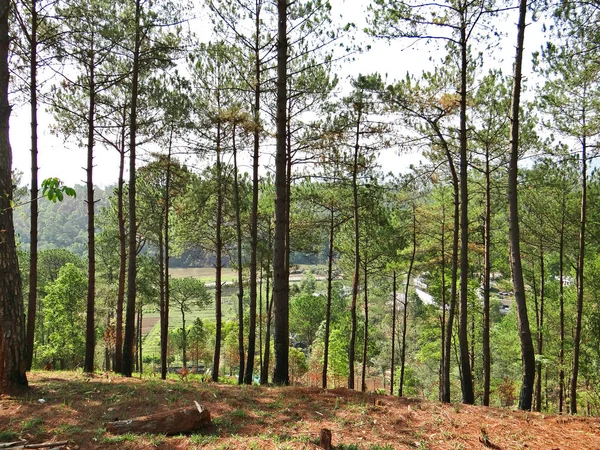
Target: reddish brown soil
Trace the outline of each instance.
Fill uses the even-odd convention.
[[[127,379],[111,375],[87,377],[71,372],[38,372],[29,375],[31,388],[24,396],[0,398],[0,443],[24,439],[30,443],[69,440],[68,449],[190,449],[197,448],[220,449],[315,449],[321,427],[332,430],[334,446],[339,449],[482,449],[486,448],[503,449],[538,449],[559,450],[600,449],[600,418],[554,416],[464,405],[444,405],[439,403],[377,395],[368,395],[345,389],[322,390],[317,388],[268,388],[253,386],[234,386],[191,381],[148,379]],[[205,405],[212,414],[213,426],[190,436],[113,436],[103,430],[103,422],[129,418],[193,404],[193,399]]]

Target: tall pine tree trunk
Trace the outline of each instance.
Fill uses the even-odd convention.
[[[123,363],[122,374],[131,378],[134,361],[133,356],[134,332],[135,326],[136,281],[137,231],[136,204],[136,154],[138,89],[140,65],[141,27],[141,0],[135,0],[135,40],[133,58],[130,126],[129,203],[128,267],[127,288],[127,298],[125,332],[123,347]]]
[[[239,365],[238,384],[244,383],[244,333],[243,310],[243,299],[244,293],[243,278],[242,235],[239,188],[236,139],[236,126],[234,122],[232,129],[232,144],[234,168],[234,195],[237,245],[237,252],[238,302],[238,343]],[[259,354],[260,352],[260,344],[259,346]]]
[[[352,286],[351,315],[351,330],[348,359],[349,363],[348,386],[349,389],[354,389],[355,381],[354,365],[356,350],[357,318],[356,310],[357,306],[358,291],[360,272],[360,246],[359,223],[358,186],[358,159],[360,147],[360,126],[362,115],[362,111],[359,105],[358,115],[356,125],[356,133],[354,149],[352,176],[353,202],[354,234],[354,268]]]
[[[460,46],[461,54],[461,77],[460,100],[460,203],[461,207],[460,212],[461,216],[460,225],[460,298],[459,321],[459,340],[461,371],[462,372],[461,383],[463,403],[474,404],[474,393],[471,366],[469,359],[469,350],[467,330],[468,314],[468,280],[469,276],[468,243],[469,236],[468,227],[469,222],[468,211],[468,177],[466,109],[467,103],[467,79],[468,73],[466,24],[462,17]]]
[[[416,254],[417,243],[416,232],[416,209],[413,202],[412,209],[413,226],[412,233],[412,249],[405,287],[404,298],[403,323],[401,347],[400,375],[398,396],[403,397],[403,389],[405,372],[406,358],[406,344],[407,328],[408,306],[408,298],[410,282]]]
[[[21,284],[14,232],[13,213],[11,204],[13,191],[11,174],[12,158],[9,136],[9,120],[11,109],[8,99],[9,78],[8,55],[10,42],[8,20],[11,3],[7,0],[0,0],[0,230],[4,231],[0,233],[0,394],[9,394],[27,387],[25,347],[25,327]]]
[[[330,326],[331,316],[332,292],[333,264],[333,251],[335,232],[335,214],[333,206],[330,211],[329,247],[328,256],[327,294],[327,299],[325,323],[324,350],[323,359],[322,382],[322,388],[327,389],[327,379],[329,352]]]
[[[559,405],[558,412],[562,414],[564,408],[565,386],[564,354],[565,352],[565,322],[564,299],[564,255],[566,216],[566,192],[563,188],[562,199],[562,203],[561,226],[559,236],[559,319],[560,337],[559,360]]]
[[[395,345],[396,327],[397,305],[397,275],[395,269],[393,272],[393,289],[392,296],[393,294],[392,307],[393,307],[392,314],[392,322],[391,345],[391,359],[390,388],[390,395],[393,395],[394,391],[394,383],[395,361],[395,352],[396,350]]]
[[[508,179],[510,260],[518,322],[518,327],[521,346],[523,375],[519,403],[519,410],[531,410],[535,369],[535,355],[528,318],[521,258],[518,203],[518,167],[519,145],[519,114],[522,74],[522,62],[527,4],[526,0],[521,0],[517,41],[511,111],[511,146]]]
[[[213,363],[212,378],[214,382],[218,381],[219,372],[222,334],[222,259],[223,245],[221,233],[223,202],[223,195],[221,159],[221,123],[217,123],[217,159],[216,163],[217,177],[217,190],[216,233],[216,259],[215,268],[216,272],[215,287],[215,309],[216,323],[215,346]]]
[[[117,297],[116,319],[115,358],[114,367],[114,372],[121,373],[123,365],[123,311],[127,271],[127,236],[124,212],[124,180],[125,158],[126,136],[126,120],[127,114],[126,105],[124,105],[122,119],[121,140],[119,154],[120,158],[119,167],[119,173],[117,189],[117,215],[119,239],[119,273]]]
[[[489,406],[490,400],[491,362],[490,345],[490,299],[491,277],[491,191],[490,160],[489,149],[486,147],[485,174],[485,201],[484,224],[484,263],[483,286],[483,330],[482,337],[483,369],[483,398],[482,402],[484,406]]]
[[[96,88],[94,75],[95,75],[94,43],[92,41],[91,46],[89,66],[89,96],[88,129],[86,181],[87,193],[87,200],[86,198],[88,221],[87,225],[88,231],[88,282],[87,303],[86,326],[86,339],[85,350],[84,371],[88,373],[92,373],[94,369],[95,335],[95,240],[94,210],[95,206],[94,196],[93,173],[93,162],[95,114]]]
[[[251,219],[250,282],[250,299],[247,364],[246,373],[248,369],[253,373],[253,367],[255,350],[256,328],[257,273],[258,231],[259,170],[260,128],[261,72],[260,44],[261,22],[261,1],[257,1],[256,4],[254,54],[255,61],[254,70],[255,85],[254,86],[254,103],[253,107],[254,125],[252,192]],[[251,383],[252,373],[248,380],[245,373],[240,373],[240,377],[246,382]],[[239,371],[243,372],[244,368],[242,364]]]
[[[287,38],[287,0],[277,0],[278,20],[277,65],[277,126],[275,172],[275,230],[273,256],[273,293],[274,315],[274,341],[275,363],[273,378],[274,384],[285,385],[289,384],[289,276],[286,269],[286,239],[288,223],[286,219],[287,197],[286,175],[287,169],[286,161],[287,151],[286,139],[287,91],[287,51],[288,47]]]
[[[361,391],[366,392],[367,388],[366,381],[367,361],[368,339],[369,309],[368,300],[367,259],[364,259],[363,282],[364,316],[363,345],[362,359],[361,382]],[[367,247],[367,243],[365,241],[365,247]]]
[[[570,389],[570,410],[571,414],[577,414],[577,386],[579,370],[580,347],[583,309],[584,291],[584,273],[585,251],[585,241],[587,206],[587,142],[585,134],[582,139],[581,174],[581,205],[579,235],[579,252],[577,266],[577,311],[573,355],[573,370]],[[585,108],[583,113],[584,131],[586,126]]]
[[[30,242],[29,287],[27,323],[26,361],[27,369],[31,371],[34,353],[35,331],[35,324],[37,305],[38,251],[38,153],[37,84],[37,67],[38,63],[37,50],[38,43],[37,39],[38,17],[36,0],[31,0],[30,11],[31,16],[30,51],[30,83],[29,87],[30,93],[31,121],[31,168],[30,209],[31,213]]]

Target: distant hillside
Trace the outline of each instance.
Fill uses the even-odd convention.
[[[44,199],[39,200],[39,250],[51,248],[65,248],[81,256],[86,252],[87,242],[87,218],[86,189],[84,185],[74,185],[77,194],[76,198],[67,197],[61,202],[53,203]],[[23,250],[28,251],[30,240],[30,208],[26,197],[21,200],[24,204],[15,209],[14,219],[16,232],[22,244]],[[95,198],[97,202],[95,206],[96,212],[108,204],[108,199],[114,189],[114,185],[105,188],[95,187]]]

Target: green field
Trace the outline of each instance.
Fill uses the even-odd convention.
[[[169,269],[170,275],[174,278],[180,278],[191,277],[199,279],[206,283],[215,283],[215,268],[208,267],[210,268],[175,268]],[[222,268],[222,282],[233,282],[237,281],[237,270],[230,268]]]
[[[143,356],[159,356],[160,323],[158,310],[144,313],[142,329],[149,329],[144,339]],[[176,268],[168,270],[172,277],[177,278],[193,277],[199,279],[208,285],[215,283],[215,268]],[[237,308],[237,283],[223,286],[222,298],[223,302],[223,321],[235,319]],[[201,310],[194,310],[186,314],[186,326],[191,325],[196,318],[212,321],[216,320],[214,302],[209,306]],[[173,330],[182,327],[181,313],[178,308],[171,306],[169,314],[169,329]],[[291,281],[300,281],[309,270],[326,271],[325,266],[314,266],[303,265],[294,266],[294,270],[302,271],[301,275],[297,273],[291,275]],[[227,283],[235,283],[237,279],[237,271],[230,268],[222,268],[222,282]],[[214,287],[210,287],[209,291],[214,300]]]
[[[151,322],[155,323],[151,330],[147,333],[144,339],[143,356],[159,356],[159,350],[160,330],[159,311],[154,311],[145,313],[143,319],[144,323]],[[234,320],[237,302],[236,294],[237,292],[237,286],[224,286],[222,294],[223,306],[223,321]],[[215,321],[215,311],[214,302],[206,308],[202,309],[196,309],[186,313],[186,327],[193,324],[194,320],[199,317],[202,320]],[[169,330],[181,328],[182,324],[181,311],[176,307],[171,306],[169,313]],[[213,299],[214,297],[214,289],[208,289]]]

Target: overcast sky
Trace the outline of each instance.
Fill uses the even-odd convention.
[[[336,71],[344,82],[349,77],[364,73],[381,72],[390,81],[403,77],[407,71],[416,75],[433,66],[445,53],[438,45],[395,40],[390,43],[383,41],[373,41],[360,31],[366,26],[366,8],[367,0],[333,0],[333,18],[341,23],[354,22],[357,26],[356,37],[358,41],[369,41],[372,47],[370,51],[356,55],[355,60],[341,63]],[[86,150],[78,147],[72,141],[64,142],[50,133],[52,117],[41,108],[39,116],[39,179],[58,177],[68,185],[83,183],[85,179]],[[10,135],[13,152],[13,168],[24,173],[23,182],[30,183],[30,126],[29,105],[14,108],[10,123],[11,131]],[[494,51],[494,55],[486,55],[487,68],[500,66],[505,74],[510,74],[514,49],[517,16],[515,11],[506,17],[499,28],[509,34],[503,40],[503,46]],[[95,147],[95,159],[94,180],[96,184],[104,186],[115,183],[118,171],[118,153],[114,150],[107,150],[100,146]],[[531,52],[539,49],[544,37],[539,31],[539,23],[527,28],[526,40],[525,77],[531,74]],[[410,164],[418,161],[418,156],[414,155],[400,157],[391,151],[380,157],[386,171],[400,172]],[[209,23],[205,17],[200,16],[198,22],[202,28],[209,29]]]

